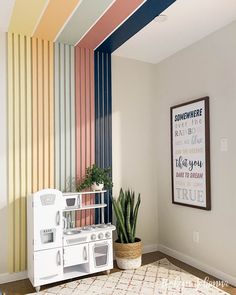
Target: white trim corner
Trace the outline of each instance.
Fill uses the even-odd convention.
[[[158,250],[163,253],[181,261],[189,265],[209,274],[234,286],[236,286],[236,277],[233,277],[233,276],[213,267],[202,262],[197,260],[197,259],[191,257],[180,252],[161,244],[158,245]]]

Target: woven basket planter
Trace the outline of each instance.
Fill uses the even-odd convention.
[[[135,269],[141,266],[142,260],[142,243],[140,239],[136,238],[134,243],[118,243],[117,241],[114,243],[115,255],[118,267],[121,269]]]

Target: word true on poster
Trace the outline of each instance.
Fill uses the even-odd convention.
[[[211,210],[210,189],[210,151],[209,128],[209,97],[205,97],[187,103],[171,107],[171,130],[172,174],[172,202],[176,204],[194,207],[207,210]]]

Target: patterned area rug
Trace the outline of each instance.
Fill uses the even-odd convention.
[[[154,294],[159,294],[172,295],[179,294],[188,295],[211,294],[215,295],[220,294],[229,294],[222,291],[211,284],[196,277],[169,262],[166,258],[144,266],[143,266],[136,270],[131,270],[121,271],[107,275],[103,275],[82,279],[57,286],[40,292],[39,294],[50,295],[56,294],[65,295],[81,295],[83,294],[90,295],[102,294],[107,295],[111,294],[124,295],[122,294],[128,295],[141,294],[145,295]]]

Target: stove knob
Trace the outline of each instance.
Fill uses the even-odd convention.
[[[106,232],[105,236],[106,238],[110,238],[111,237],[111,233],[110,232]]]
[[[99,233],[98,237],[99,239],[103,239],[104,236],[103,233]]]
[[[96,235],[94,234],[91,235],[91,240],[95,240],[96,239]]]

